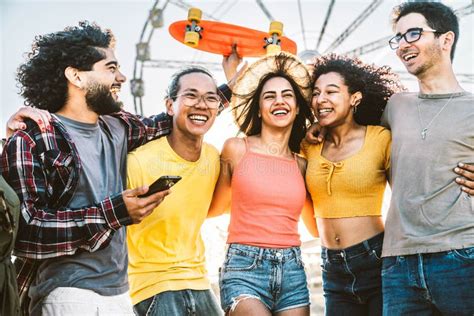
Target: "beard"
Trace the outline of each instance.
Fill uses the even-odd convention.
[[[441,48],[438,44],[434,44],[433,46],[427,48],[425,54],[425,56],[426,62],[418,67],[414,69],[410,72],[411,74],[416,76],[417,77],[421,77],[425,74],[431,69],[441,62],[442,49]]]
[[[110,91],[110,87],[97,83],[93,83],[87,90],[86,97],[85,95],[87,105],[91,110],[99,115],[105,115],[113,113],[120,111],[123,104],[119,101],[116,101],[113,97]]]

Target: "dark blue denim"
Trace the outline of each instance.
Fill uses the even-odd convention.
[[[382,298],[381,279],[380,275],[382,262],[381,257],[381,253],[383,241],[383,232],[371,238],[353,246],[340,250],[333,250],[322,247],[321,258],[322,256],[322,268],[323,290],[325,298],[325,314],[328,315],[382,315]]]
[[[221,316],[223,314],[214,295],[211,290],[188,290],[168,291],[160,293],[135,305],[134,308],[136,314],[142,316],[209,316]]]
[[[415,315],[419,316],[432,315],[474,315],[474,247],[435,253],[387,257],[383,258],[382,277],[384,303],[383,301],[384,315],[388,316],[399,315]]]
[[[281,249],[273,248],[266,248],[237,244],[231,244],[228,249],[225,261],[221,269],[220,280],[221,306],[226,311],[230,310],[239,295],[249,295],[259,299],[272,313],[303,307],[310,305],[309,292],[303,263],[301,257],[300,247],[294,247]]]

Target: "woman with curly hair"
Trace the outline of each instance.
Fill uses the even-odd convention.
[[[304,180],[306,161],[297,155],[300,150],[300,144],[306,132],[307,124],[314,119],[308,102],[311,94],[310,77],[305,65],[293,55],[281,53],[263,58],[251,65],[237,82],[233,90],[233,112],[236,123],[245,137],[228,139],[224,145],[221,156],[222,167],[208,216],[221,215],[230,205],[231,211],[226,257],[220,273],[221,304],[227,315],[309,315],[309,292],[301,256],[298,223],[303,206],[312,206],[307,193]],[[311,222],[315,227],[314,217]]]
[[[327,130],[325,138],[320,144],[315,145],[303,144],[303,152],[308,160],[306,175],[306,182],[314,204],[314,210],[322,245],[323,290],[325,295],[327,315],[382,315],[381,270],[381,254],[384,227],[381,211],[385,187],[390,174],[390,154],[391,136],[389,131],[378,125],[389,96],[402,89],[397,76],[391,72],[389,68],[363,64],[360,60],[332,54],[317,59],[314,65],[312,107],[319,124]]]

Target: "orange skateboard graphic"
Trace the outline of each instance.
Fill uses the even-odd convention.
[[[271,22],[270,29],[268,33],[235,25],[220,22],[201,20],[202,11],[196,8],[191,8],[188,13],[188,20],[177,21],[170,25],[169,31],[173,38],[189,46],[199,50],[222,55],[227,56],[232,53],[232,46],[236,45],[237,54],[242,57],[258,57],[267,54],[272,54],[277,53],[281,50],[296,54],[297,50],[297,46],[295,42],[288,38],[282,36],[283,24],[276,21]]]

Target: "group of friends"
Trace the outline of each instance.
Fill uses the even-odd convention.
[[[241,60],[235,52],[222,60],[228,83],[218,87],[210,71],[194,65],[179,71],[171,78],[165,99],[166,113],[145,118],[125,112],[117,95],[126,79],[113,52],[115,40],[111,31],[85,21],[56,33],[37,36],[28,59],[18,70],[18,80],[26,105],[11,117],[7,127],[9,134],[1,159],[1,174],[18,196],[19,216],[13,224],[18,230],[14,251],[20,303],[12,297],[3,309],[6,315],[26,314],[37,315],[310,315],[310,295],[300,248],[298,222],[301,217],[312,235],[320,238],[325,315],[474,315],[474,106],[473,94],[462,89],[453,71],[452,62],[459,35],[458,21],[452,9],[438,2],[406,2],[393,9],[394,36],[389,44],[409,72],[419,80],[419,92],[407,92],[390,68],[366,64],[357,59],[333,54],[316,58],[310,68],[292,54],[283,52],[265,57],[237,71]],[[230,219],[225,260],[219,271],[220,305],[211,288],[207,275],[201,227],[206,218],[218,216],[230,210]],[[221,152],[202,140],[221,111],[228,106],[243,137],[228,138]],[[151,183],[164,174],[183,178],[172,188],[143,197]],[[385,224],[382,218],[382,202],[387,182],[393,191]]]

